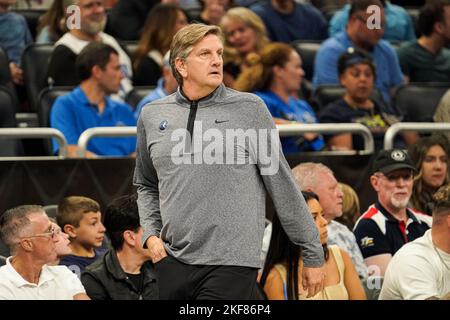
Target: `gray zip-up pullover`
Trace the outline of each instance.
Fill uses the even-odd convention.
[[[283,227],[292,241],[302,247],[304,265],[308,267],[320,267],[324,260],[318,232],[311,215],[282,153],[278,134],[263,136],[265,131],[276,130],[272,117],[261,99],[252,94],[240,92],[227,88],[223,84],[208,96],[198,101],[189,101],[180,91],[145,106],[138,121],[137,132],[138,142],[134,183],[138,188],[138,203],[141,224],[144,230],[143,241],[153,235],[161,237],[169,254],[184,263],[194,265],[221,265],[261,267],[260,255],[265,223],[265,190],[271,196]],[[237,132],[241,139],[245,132],[250,137],[252,132],[256,132],[257,139],[248,139],[244,144],[235,143],[229,148],[230,135]],[[264,172],[268,167],[263,154],[268,145],[277,148],[271,157],[275,170]]]

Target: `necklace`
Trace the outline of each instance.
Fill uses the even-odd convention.
[[[450,267],[448,265],[444,260],[436,246],[435,246],[433,242],[433,247],[435,251],[442,263],[445,267],[446,269],[450,271]]]

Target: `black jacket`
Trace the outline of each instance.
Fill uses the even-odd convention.
[[[144,276],[143,290],[140,296],[135,286],[128,278],[126,274],[123,270],[120,265],[115,251],[111,248],[104,256],[93,263],[85,269],[81,276],[81,280],[88,296],[94,300],[137,300],[141,299],[148,300],[155,300],[159,298],[155,274],[153,269],[153,265],[148,261],[140,268]]]

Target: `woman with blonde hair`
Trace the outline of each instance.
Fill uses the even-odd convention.
[[[228,86],[232,87],[235,80],[242,71],[248,66],[247,57],[252,53],[259,53],[265,45],[269,43],[264,23],[254,12],[249,9],[242,7],[236,7],[228,10],[221,20],[220,26],[225,36],[224,55],[224,83]]]
[[[351,231],[360,215],[360,205],[358,196],[355,191],[352,187],[346,184],[342,183],[338,183],[338,184],[342,191],[343,195],[342,212],[342,216],[335,218],[335,220],[347,226]]]
[[[241,91],[252,92],[259,96],[264,101],[277,124],[290,123],[296,122],[301,123],[316,123],[317,119],[314,111],[310,105],[304,100],[297,98],[297,94],[301,87],[302,80],[304,75],[301,58],[295,49],[287,44],[274,42],[266,45],[261,51],[259,55],[255,54],[249,55],[248,60],[249,66],[239,77],[235,83],[234,88]],[[294,153],[302,151],[317,151],[322,149],[325,145],[322,137],[314,133],[306,133],[300,137],[290,137],[281,139],[284,153]]]
[[[143,85],[147,86],[152,85],[156,85],[158,80],[162,74],[163,57],[169,49],[172,39],[176,32],[187,24],[187,17],[183,10],[176,5],[172,4],[157,4],[152,8],[147,17],[138,46],[133,62],[133,84],[138,86]]]

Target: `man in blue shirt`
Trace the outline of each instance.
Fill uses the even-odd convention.
[[[295,40],[322,40],[327,38],[327,22],[319,10],[310,5],[297,3],[293,0],[272,0],[262,3],[258,3],[250,7],[263,21],[266,27],[269,38],[274,41],[289,43]]]
[[[384,32],[385,17],[381,2],[378,0],[359,0],[352,2],[352,6],[350,12],[350,16],[346,32],[340,33],[324,42],[316,55],[313,80],[314,86],[333,84],[339,84],[339,80],[337,66],[337,61],[340,55],[346,51],[349,47],[356,47],[367,51],[371,56],[375,64],[376,70],[376,80],[375,84],[382,94],[386,102],[390,102],[390,90],[404,82],[404,77],[401,71],[397,55],[389,43],[381,39]],[[368,24],[368,20],[371,16],[366,12],[367,6],[376,5],[380,7],[380,28],[369,29]]]
[[[405,9],[397,5],[391,4],[390,1],[380,0],[384,5],[384,9],[386,17],[386,26],[383,39],[387,41],[406,41],[415,40],[416,38],[413,21]],[[341,32],[344,32],[349,19],[349,14],[351,7],[349,3],[340,10],[335,13],[329,23],[329,34],[331,37]]]
[[[77,141],[82,132],[93,127],[136,126],[136,122],[131,109],[128,105],[112,100],[109,95],[118,92],[123,76],[119,61],[118,52],[109,45],[92,41],[80,53],[76,61],[76,68],[82,83],[70,93],[56,99],[51,111],[51,127],[58,129],[65,135],[68,143],[68,157],[77,157],[78,148]],[[136,147],[136,138],[106,138],[93,138],[88,145],[87,157],[96,157],[97,155],[118,156],[134,155]],[[58,149],[57,144],[53,140],[53,149],[55,153]]]

